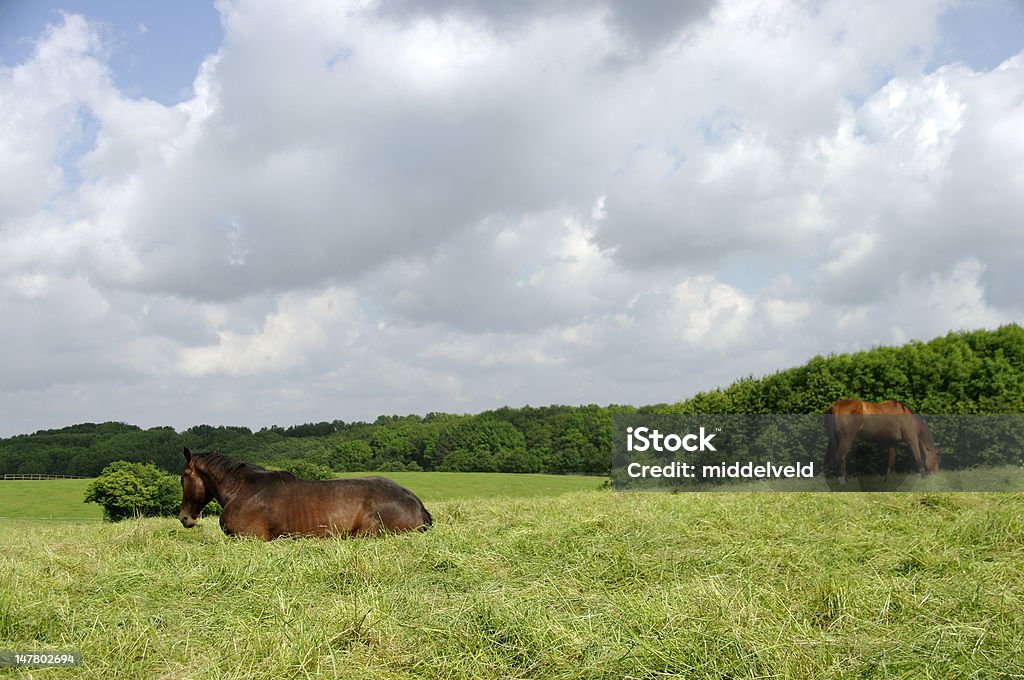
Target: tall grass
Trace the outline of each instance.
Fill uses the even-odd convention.
[[[280,540],[269,543],[227,539],[211,518],[189,532],[170,519],[75,525],[5,523],[0,550],[0,648],[81,649],[85,662],[79,670],[33,671],[33,677],[140,678],[267,678],[300,677],[392,678],[919,677],[1024,677],[1024,494],[627,494],[592,490],[543,499],[479,499],[431,503],[436,523],[431,531],[365,540]]]

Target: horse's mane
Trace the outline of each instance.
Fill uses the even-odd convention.
[[[194,454],[193,458],[198,462],[203,470],[218,477],[231,476],[247,476],[259,473],[278,476],[283,479],[295,478],[292,473],[285,471],[270,471],[259,465],[245,461],[229,456],[218,451]]]

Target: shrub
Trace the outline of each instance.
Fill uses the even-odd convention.
[[[90,484],[86,491],[84,501],[101,504],[105,520],[116,521],[135,516],[175,516],[178,512],[181,500],[181,489],[177,478],[149,464],[115,461],[105,467],[98,478]]]
[[[376,471],[385,472],[418,472],[422,471],[422,467],[414,461],[403,462],[395,460],[391,460],[382,463],[375,468]]]

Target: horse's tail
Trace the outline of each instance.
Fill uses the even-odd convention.
[[[425,530],[433,525],[433,517],[421,502],[421,508],[423,523],[420,530]]]

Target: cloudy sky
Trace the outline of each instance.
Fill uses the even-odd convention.
[[[200,423],[258,426],[432,411],[473,412],[502,405],[677,402],[699,390],[802,363],[810,357],[1024,320],[1024,5],[1019,0],[862,2],[554,0],[511,4],[482,0],[318,2],[1,2],[0,22],[0,436],[102,419],[181,428]]]

